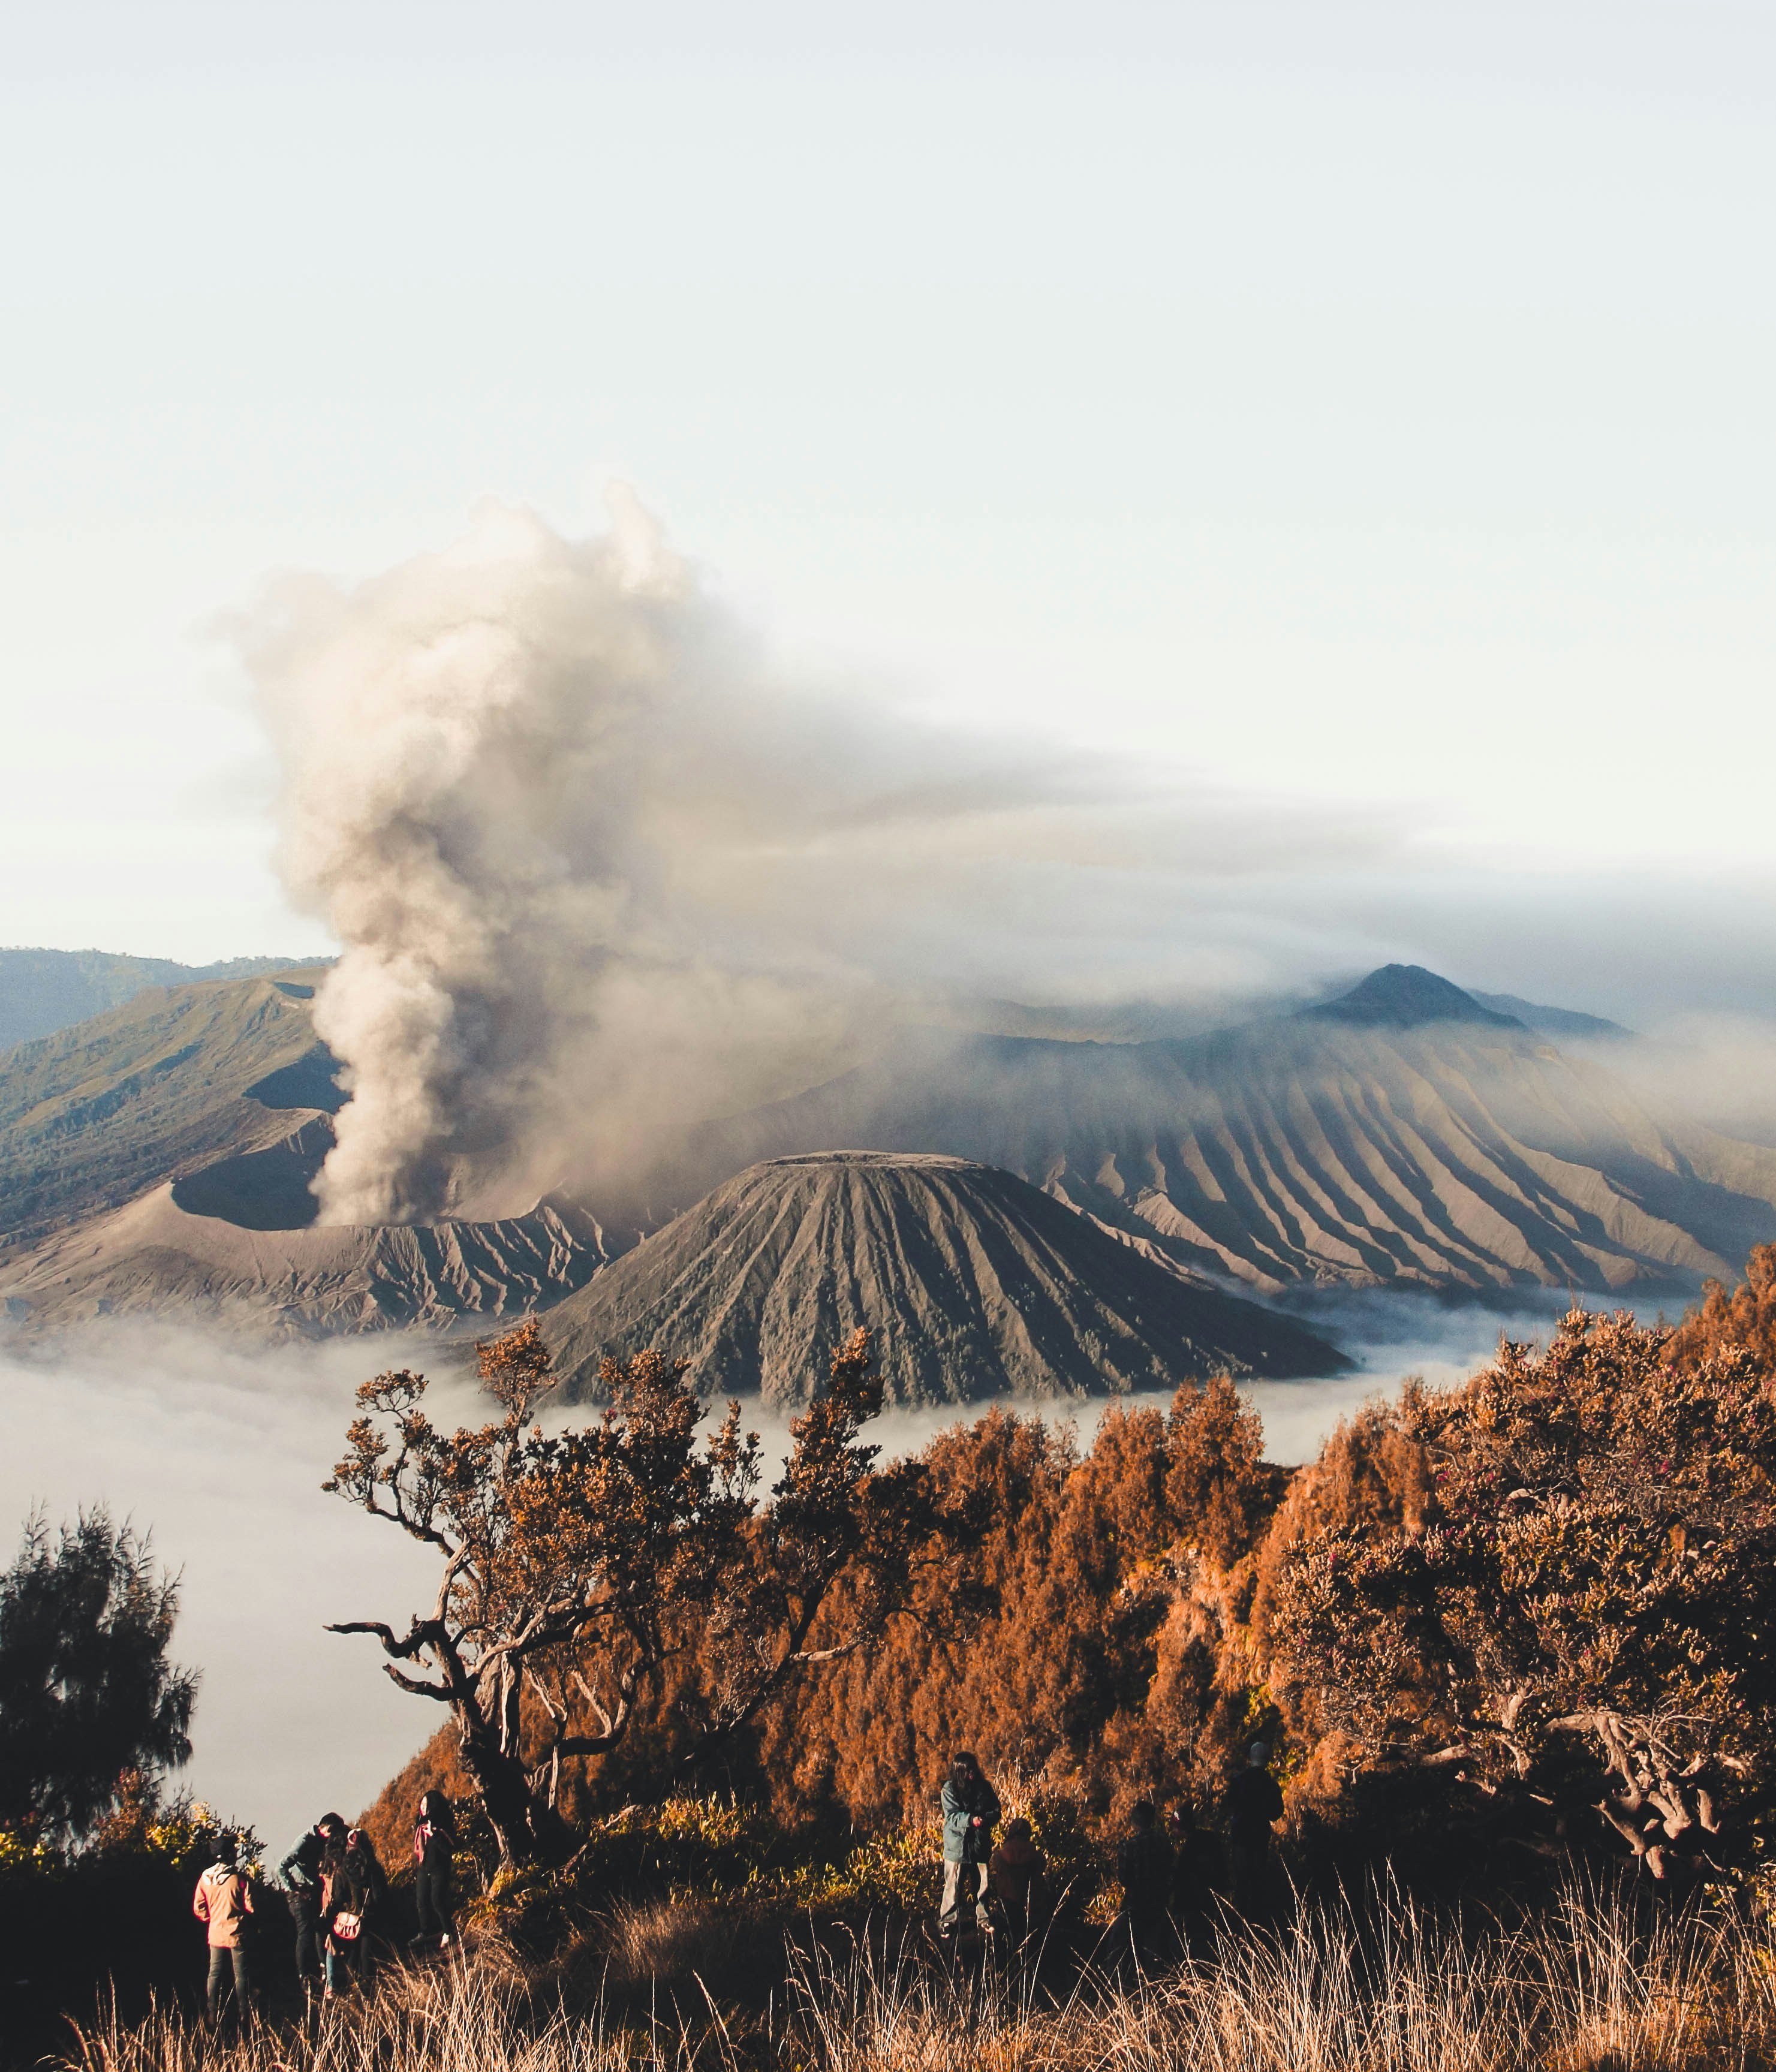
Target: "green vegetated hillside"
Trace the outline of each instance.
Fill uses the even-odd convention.
[[[309,1010],[316,973],[298,970],[268,977],[149,989],[121,1007],[0,1055],[0,1244],[12,1248],[130,1201],[152,1187],[183,1178],[226,1156],[251,1153],[280,1142],[306,1118],[341,1102],[314,1034]]]
[[[0,1311],[18,1328],[56,1328],[120,1314],[158,1314],[307,1334],[411,1324],[449,1326],[463,1315],[500,1317],[547,1304],[582,1284],[606,1256],[596,1223],[570,1203],[541,1204],[529,1215],[410,1229],[314,1228],[318,1203],[310,1186],[333,1142],[331,1116],[343,1104],[332,1059],[312,1030],[311,1005],[319,968],[230,981],[150,989],[110,1012],[0,1055]]]
[[[295,968],[305,960],[250,956],[194,968],[166,959],[146,958],[93,950],[73,952],[33,948],[0,948],[0,1050],[104,1013],[150,989],[257,976]]]
[[[804,1403],[830,1350],[861,1327],[872,1329],[888,1400],[901,1404],[977,1400],[999,1396],[1074,1396],[1174,1388],[1182,1375],[1219,1372],[1281,1378],[1334,1374],[1348,1365],[1330,1345],[1285,1318],[1221,1292],[1138,1244],[1120,1240],[1012,1174],[948,1156],[849,1151],[786,1158],[746,1170],[621,1258],[550,1314],[545,1332],[571,1396],[593,1392],[602,1356],[627,1359],[649,1349],[687,1359],[707,1388]]]
[[[1374,975],[1341,1003],[1186,1040],[1120,1045],[926,1034],[824,1087],[695,1133],[683,1150],[686,1190],[765,1158],[853,1145],[948,1153],[1006,1168],[1114,1227],[1154,1241],[1181,1264],[1269,1293],[1327,1283],[1494,1289],[1537,1285],[1603,1292],[1641,1286],[1693,1289],[1776,1234],[1776,1153],[1651,1111],[1618,1076],[1426,973],[1398,966]]]

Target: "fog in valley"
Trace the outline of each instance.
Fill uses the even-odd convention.
[[[151,1532],[159,1561],[183,1576],[174,1659],[203,1671],[191,1763],[175,1780],[282,1852],[303,1826],[331,1807],[353,1817],[445,1718],[443,1711],[397,1690],[382,1675],[374,1640],[324,1632],[328,1622],[371,1616],[401,1627],[436,1587],[432,1553],[319,1488],[339,1450],[356,1384],[376,1371],[409,1363],[434,1377],[433,1411],[440,1422],[480,1421],[486,1407],[465,1379],[461,1348],[393,1335],[269,1350],[224,1342],[195,1331],[135,1326],[92,1333],[48,1353],[0,1346],[0,1411],[13,1441],[0,1457],[0,1528],[11,1533],[36,1505],[55,1525],[100,1503]],[[1247,1392],[1263,1416],[1270,1457],[1291,1463],[1310,1457],[1342,1417],[1413,1373],[1435,1383],[1459,1379],[1491,1355],[1502,1328],[1515,1337],[1544,1336],[1557,1301],[1509,1312],[1407,1295],[1355,1294],[1309,1309],[1362,1363],[1359,1374],[1324,1383],[1258,1384]],[[910,1451],[982,1406],[890,1412],[870,1433],[889,1454]],[[1038,1406],[1090,1438],[1107,1403]],[[787,1444],[785,1420],[761,1411],[755,1423],[775,1466]]]

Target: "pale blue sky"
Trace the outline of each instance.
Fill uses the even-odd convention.
[[[1368,882],[1268,881],[1252,899],[1357,956],[1416,955],[1482,983],[1631,1009],[1655,966],[1675,1001],[1776,1005],[1770,812],[1776,276],[1770,264],[1776,13],[1707,4],[1037,6],[191,6],[68,2],[0,17],[0,939],[200,958],[323,942],[283,906],[268,864],[271,766],[226,651],[203,631],[278,566],[364,574],[453,535],[483,494],[532,504],[569,532],[597,524],[600,482],[621,475],[796,668],[974,723],[1057,736],[1267,797],[1279,819],[1331,802],[1408,831],[1410,858]]]

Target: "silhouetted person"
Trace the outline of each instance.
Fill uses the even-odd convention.
[[[343,1841],[347,1825],[338,1813],[327,1813],[307,1830],[280,1864],[278,1875],[295,1930],[294,1960],[298,1979],[306,1983],[319,1981],[323,1969],[323,1949],[321,1860],[329,1842],[336,1838]]]
[[[1284,1814],[1281,1791],[1267,1769],[1268,1750],[1262,1741],[1252,1744],[1248,1766],[1228,1786],[1223,1801],[1233,1880],[1233,1901],[1240,1912],[1252,1917],[1260,1916],[1268,1909],[1272,1824]]]
[[[953,1937],[960,1926],[964,1907],[972,1904],[976,1923],[983,1931],[990,1931],[990,1919],[985,1901],[993,1829],[1000,1812],[1000,1803],[972,1753],[962,1752],[953,1757],[948,1776],[942,1788],[944,1884],[939,1926],[941,1936]]]
[[[1141,1801],[1131,1810],[1128,1831],[1117,1849],[1117,1869],[1124,1894],[1120,1925],[1123,1939],[1138,1966],[1147,1967],[1157,1961],[1162,1954],[1172,1894],[1174,1862],[1171,1849],[1159,1828],[1156,1809],[1151,1802]]]
[[[1045,1930],[1052,1906],[1047,1860],[1034,1841],[1030,1822],[1019,1816],[1007,1823],[1002,1839],[989,1859],[990,1889],[1001,1910],[1014,1948],[1022,1946]]]
[[[253,1905],[251,1885],[238,1868],[236,1840],[232,1836],[224,1835],[218,1842],[216,1860],[200,1876],[193,1898],[193,1914],[206,1926],[209,1958],[206,1996],[208,2014],[212,2025],[218,2025],[232,1988],[237,2025],[244,2026],[252,2004],[246,1942]]]
[[[1198,1827],[1192,1808],[1186,1803],[1171,1809],[1165,1817],[1164,1829],[1173,1857],[1171,1914],[1187,1951],[1202,1947],[1216,1889],[1219,1854],[1218,1838]]]
[[[411,1947],[450,1949],[454,1938],[453,1900],[453,1856],[457,1840],[454,1812],[450,1800],[437,1791],[428,1791],[421,1799],[414,1833],[415,1894],[419,1928]]]

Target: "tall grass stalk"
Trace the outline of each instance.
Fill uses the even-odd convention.
[[[1566,1892],[1533,1925],[1510,1933],[1432,1918],[1396,1897],[1360,1910],[1317,1906],[1269,1936],[1227,1929],[1207,1955],[1147,1978],[1119,1980],[1087,1967],[1058,1990],[1026,1976],[946,1972],[917,1934],[878,1936],[790,1957],[787,1986],[767,2014],[716,2001],[695,1970],[662,1976],[638,1992],[633,1922],[615,1937],[607,1980],[624,1974],[620,1993],[595,1980],[520,1975],[506,1959],[389,1978],[372,2004],[338,2009],[312,2031],[266,2025],[240,2041],[222,2042],[176,2015],[159,2012],[134,2028],[105,2021],[83,2030],[65,2062],[83,2072],[746,2072],[769,2062],[831,2072],[1736,2072],[1776,2065],[1776,1958],[1764,1930],[1692,1916],[1645,1915],[1618,1896]],[[667,1937],[661,1951],[694,1953],[697,1939]]]

